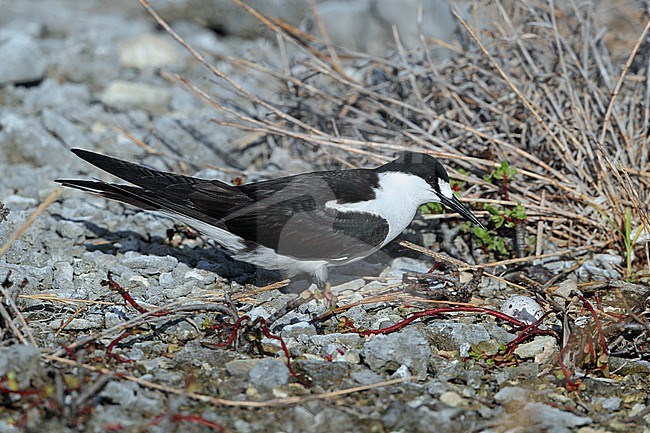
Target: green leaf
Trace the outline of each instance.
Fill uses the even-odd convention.
[[[507,161],[502,161],[500,166],[494,170],[491,174],[484,177],[487,182],[491,182],[493,180],[499,181],[499,182],[504,180],[511,181],[517,173],[517,169],[508,165]]]
[[[495,238],[495,248],[499,253],[503,255],[507,255],[508,251],[506,247],[504,239],[502,237],[499,237]]]
[[[524,221],[527,217],[526,210],[524,206],[518,203],[512,211],[511,217],[519,221]]]
[[[489,238],[488,230],[477,226],[476,225],[473,229],[474,234],[480,239],[485,239]]]
[[[419,209],[420,213],[425,214],[436,214],[443,213],[444,208],[443,207],[440,203],[427,203],[425,204],[420,206]]]

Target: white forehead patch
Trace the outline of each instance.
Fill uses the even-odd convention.
[[[438,183],[439,189],[442,195],[447,198],[452,199],[453,197],[453,193],[451,189],[450,184],[442,179],[438,179]]]

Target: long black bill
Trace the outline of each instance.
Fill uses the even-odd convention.
[[[441,195],[440,199],[442,204],[450,209],[455,211],[461,215],[465,219],[482,228],[486,228],[483,225],[472,212],[461,203],[454,195],[451,200]]]

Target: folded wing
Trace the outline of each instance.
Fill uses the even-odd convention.
[[[245,240],[273,249],[279,254],[306,260],[325,260],[339,264],[366,256],[381,246],[388,232],[387,221],[377,215],[352,212],[341,212],[327,208],[325,204],[330,200],[349,201],[358,196],[371,197],[376,176],[371,170],[320,172],[249,184],[237,187],[215,180],[208,180],[159,171],[107,156],[79,149],[72,149],[75,154],[92,164],[134,185],[120,185],[98,181],[76,180],[58,180],[61,184],[94,193],[148,210],[157,210],[190,222],[196,221],[197,228],[207,225],[227,230]]]

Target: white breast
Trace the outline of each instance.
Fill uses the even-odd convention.
[[[340,203],[335,200],[328,201],[325,207],[342,212],[364,212],[380,216],[387,220],[389,227],[389,233],[382,246],[397,237],[412,221],[420,205],[430,202],[439,202],[437,195],[433,192],[431,186],[423,179],[418,176],[399,172],[387,172],[379,174],[379,186],[374,200],[354,203]]]

